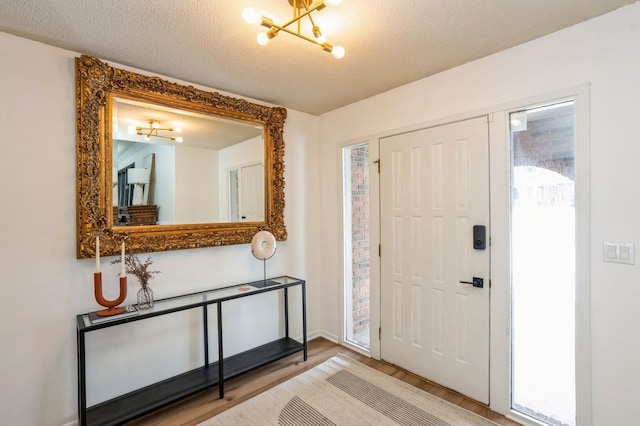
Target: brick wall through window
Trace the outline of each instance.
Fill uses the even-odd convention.
[[[370,258],[369,223],[369,160],[368,145],[351,148],[351,173],[352,251],[352,279],[353,335],[357,337],[359,333],[368,329],[369,321],[370,279]],[[369,346],[369,339],[366,335],[366,347]]]

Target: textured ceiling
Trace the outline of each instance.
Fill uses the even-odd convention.
[[[285,0],[0,0],[0,31],[13,34],[157,74],[207,86],[313,114],[320,114],[550,33],[611,11],[636,0],[343,0],[342,5],[326,8],[315,15],[330,43],[344,46],[347,55],[339,61],[310,43],[282,33],[263,48],[254,41],[260,27],[246,24],[241,17],[242,8],[251,5],[280,24],[290,18],[291,8]]]

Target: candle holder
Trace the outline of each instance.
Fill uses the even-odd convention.
[[[99,316],[109,316],[119,314],[125,311],[125,307],[116,307],[124,301],[127,295],[127,276],[119,277],[120,289],[119,297],[111,301],[104,298],[102,288],[102,273],[99,272],[94,274],[94,292],[96,300],[99,304],[107,309],[95,312]]]

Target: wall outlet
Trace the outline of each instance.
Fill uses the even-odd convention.
[[[603,261],[605,262],[629,264],[635,264],[635,254],[634,243],[628,242],[611,242],[605,241],[603,244]]]

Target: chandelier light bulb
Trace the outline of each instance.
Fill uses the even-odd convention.
[[[334,46],[331,52],[333,54],[335,58],[340,59],[344,57],[345,53],[345,49],[341,46]]]
[[[175,140],[176,142],[181,143],[183,142],[183,138],[181,137],[176,137]]]
[[[128,128],[127,133],[130,135],[135,135],[137,131],[136,126],[134,125],[129,125]]]
[[[264,32],[260,32],[257,37],[257,41],[259,45],[264,46],[269,42],[269,38],[267,34]]]
[[[150,136],[148,135],[144,135],[144,140],[148,141],[150,140]]]
[[[180,127],[175,127],[177,128],[173,128],[173,131],[177,132],[175,133],[180,133],[182,132],[182,128]]]
[[[261,17],[260,13],[256,10],[250,7],[248,7],[243,10],[242,15],[244,21],[250,24],[256,24],[260,22],[261,21]]]

